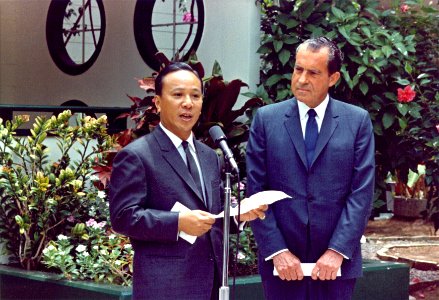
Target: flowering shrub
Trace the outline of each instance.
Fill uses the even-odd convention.
[[[4,122],[0,118],[0,238],[5,241],[8,250],[25,269],[39,269],[43,248],[60,234],[68,234],[72,227],[71,221],[82,221],[105,207],[91,208],[94,204],[102,202],[95,186],[89,183],[89,179],[93,172],[93,167],[103,162],[103,153],[112,147],[112,138],[106,134],[106,115],[97,119],[86,116],[77,120],[77,126],[68,125],[72,115],[70,111],[65,111],[51,118],[37,117],[32,127],[30,137],[16,137],[14,132],[29,120],[28,116],[17,116],[11,121]],[[60,154],[53,153],[49,147],[50,141],[56,144]]]
[[[128,238],[113,232],[106,221],[97,222],[95,219],[90,219],[85,223],[78,223],[73,227],[71,236],[58,235],[57,239],[50,242],[43,251],[43,263],[49,267],[61,272],[67,279],[80,280],[91,280],[98,282],[117,284],[129,286],[132,282],[132,261],[134,252]]]
[[[429,2],[419,0],[415,1],[392,1],[393,7],[384,11],[378,9],[379,1],[318,1],[314,0],[296,1],[282,1],[260,0],[262,16],[261,27],[261,45],[257,52],[261,54],[261,84],[256,93],[268,103],[285,100],[291,96],[290,85],[291,73],[293,69],[295,49],[301,42],[313,36],[325,36],[334,40],[345,54],[345,58],[341,71],[341,79],[330,93],[336,98],[365,108],[370,114],[374,128],[376,151],[376,191],[374,204],[376,208],[384,204],[385,180],[389,172],[394,176],[398,173],[404,177],[398,179],[406,182],[409,169],[415,170],[418,164],[424,164],[426,168],[425,182],[431,188],[428,197],[432,199],[438,198],[439,175],[439,137],[437,129],[439,110],[439,25],[438,10]],[[439,212],[439,199],[436,205]]]

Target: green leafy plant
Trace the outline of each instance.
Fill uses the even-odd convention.
[[[384,204],[385,179],[388,172],[406,174],[410,168],[415,169],[418,163],[426,164],[426,184],[433,187],[438,187],[438,136],[437,123],[439,95],[438,94],[438,25],[437,10],[430,6],[424,5],[424,1],[404,1],[410,8],[404,12],[400,9],[402,2],[395,0],[395,7],[388,11],[377,10],[378,1],[314,1],[310,0],[296,1],[279,1],[279,5],[274,5],[273,1],[261,0],[262,24],[261,22],[262,43],[258,51],[262,56],[261,84],[255,94],[264,99],[265,103],[282,101],[292,96],[290,89],[290,80],[294,62],[295,49],[303,41],[314,36],[326,36],[334,40],[345,54],[345,60],[341,70],[342,78],[331,92],[334,97],[363,107],[369,111],[374,126],[377,162],[375,208]],[[416,98],[409,101],[399,99],[397,95],[399,90],[408,86],[416,93]],[[431,193],[437,193],[437,188],[432,188]]]
[[[50,241],[43,251],[43,263],[51,269],[61,272],[65,278],[75,280],[92,280],[96,282],[110,283],[129,286],[132,282],[132,263],[134,252],[128,238],[117,233],[113,232],[106,221],[96,222],[95,219],[90,219],[85,223],[77,223],[72,229],[72,233],[70,236],[58,235],[57,240]]]
[[[0,118],[0,238],[6,242],[7,248],[22,266],[27,269],[37,269],[41,267],[42,252],[46,245],[60,234],[68,234],[72,226],[72,221],[90,218],[91,206],[95,203],[98,196],[98,191],[94,185],[89,184],[88,180],[94,171],[92,167],[104,162],[102,154],[112,147],[112,138],[106,134],[106,116],[97,119],[87,116],[77,119],[77,125],[68,124],[72,115],[70,111],[65,111],[56,116],[49,118],[37,117],[30,130],[31,134],[26,137],[15,137],[15,131],[30,120],[25,116],[16,116],[13,120],[4,122]],[[50,140],[57,145],[54,150],[49,148]],[[60,155],[53,153],[56,147]]]
[[[414,91],[414,99],[404,102],[404,96],[399,89],[398,94],[397,113],[391,127],[395,130],[399,139],[397,144],[391,149],[396,151],[395,158],[400,157],[396,168],[397,182],[405,183],[409,181],[410,170],[416,170],[418,163],[426,166],[424,183],[428,192],[424,193],[428,201],[427,210],[424,215],[435,223],[435,229],[439,229],[439,117],[439,17],[439,11],[436,7],[419,0],[414,1],[394,1],[393,7],[384,13],[386,26],[399,29],[403,35],[412,35],[416,44],[416,55],[414,61],[410,64],[405,64],[404,68],[408,75],[405,79],[400,79],[399,83]]]

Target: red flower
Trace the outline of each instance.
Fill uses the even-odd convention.
[[[409,6],[406,4],[404,4],[400,6],[400,9],[402,13],[406,13],[409,9]]]
[[[398,95],[397,96],[399,102],[404,103],[411,102],[414,98],[416,94],[411,87],[412,86],[407,86],[403,89],[399,88],[397,90]]]

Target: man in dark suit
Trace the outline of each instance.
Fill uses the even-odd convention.
[[[293,198],[274,203],[268,208],[265,220],[254,220],[251,224],[259,249],[259,269],[263,282],[266,299],[332,300],[351,299],[356,279],[362,275],[362,265],[360,241],[370,213],[374,189],[374,142],[372,125],[368,113],[360,108],[331,98],[327,92],[338,80],[343,55],[334,43],[326,38],[316,38],[305,41],[297,48],[295,65],[291,81],[291,88],[295,98],[260,108],[254,118],[247,147],[247,190],[248,196],[264,190],[281,190]],[[310,276],[305,276],[300,263],[315,263]],[[272,275],[275,267],[279,276]],[[341,277],[336,274],[341,268]]]
[[[110,183],[110,212],[112,225],[114,230],[130,237],[134,248],[133,299],[218,299],[222,264],[222,242],[223,238],[221,221],[216,222],[212,214],[217,214],[223,211],[220,196],[220,171],[216,152],[193,138],[192,129],[200,116],[202,104],[202,80],[191,67],[183,63],[172,63],[163,69],[156,78],[155,85],[156,94],[155,103],[160,115],[160,123],[152,133],[134,141],[117,154],[113,164],[113,170]],[[241,216],[241,220],[246,221],[264,216],[265,207],[261,207]],[[180,231],[197,237],[193,244],[179,236]],[[171,211],[177,201],[187,207],[187,211]]]

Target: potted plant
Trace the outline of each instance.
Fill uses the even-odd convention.
[[[395,182],[393,210],[395,216],[410,217],[421,218],[421,213],[427,209],[427,197],[429,189],[425,183],[426,165],[419,164],[417,167],[417,171],[415,172],[410,169],[409,170],[406,181],[404,181],[402,176],[397,176],[396,182]]]

